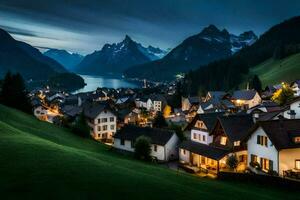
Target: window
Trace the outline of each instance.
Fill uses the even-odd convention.
[[[193,133],[193,139],[197,139],[197,134],[195,133]]]
[[[103,125],[102,128],[103,131],[106,131],[107,129],[107,125]]]
[[[258,159],[256,155],[251,154],[251,162],[255,163],[258,162]]]
[[[294,137],[294,142],[298,144],[300,143],[300,136],[296,136],[298,137]]]
[[[300,170],[300,160],[295,160],[295,169]]]
[[[100,117],[98,120],[98,123],[100,123]]]
[[[273,169],[273,162],[274,161],[270,160],[264,158],[261,158],[261,160],[260,164],[263,170],[268,171],[272,171]]]
[[[182,149],[183,156],[184,155],[186,154],[186,150],[184,149]]]
[[[206,142],[204,141],[206,141],[206,136],[204,134],[202,137],[202,141]]]
[[[111,130],[114,130],[114,127],[116,126],[112,125],[110,127]]]
[[[234,141],[234,146],[240,146],[240,141]]]
[[[97,130],[100,131],[101,131],[101,126],[97,126]]]
[[[101,134],[98,134],[98,138],[102,137],[101,136]]]
[[[103,123],[107,122],[107,118],[102,118],[101,121]]]
[[[262,136],[258,135],[257,138],[257,144],[268,147],[268,138],[266,136]]]
[[[157,152],[157,145],[154,145],[154,151]]]
[[[126,140],[122,139],[121,138],[120,145],[124,145],[125,141]]]
[[[110,122],[114,122],[114,117],[110,117]]]
[[[221,145],[226,145],[227,139],[226,137],[222,136],[220,142]]]
[[[102,136],[102,138],[107,138],[107,133],[103,133]]]
[[[198,135],[198,140],[201,141],[201,134]]]

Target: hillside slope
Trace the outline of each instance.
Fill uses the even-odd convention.
[[[250,75],[254,75],[254,74],[258,75],[261,80],[264,87],[268,85],[272,85],[277,84],[282,82],[282,81],[290,83],[295,80],[300,79],[300,53],[289,56],[289,57],[279,60],[269,59],[266,61],[250,69]]]
[[[66,130],[44,122],[38,121],[33,117],[0,105],[0,192],[3,199],[23,198],[28,199],[113,199],[125,197],[125,199],[193,199],[213,199],[250,199],[295,199],[300,194],[294,193],[288,193],[283,190],[278,190],[250,185],[204,179],[198,178],[153,165],[142,163],[114,153],[105,146],[91,140],[77,137]]]

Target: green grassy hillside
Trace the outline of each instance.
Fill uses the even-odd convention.
[[[0,191],[1,199],[10,199],[14,198],[31,199],[115,199],[231,199],[296,199],[299,194],[268,188],[245,184],[219,181],[200,178],[170,170],[160,166],[147,164],[116,154],[103,145],[88,139],[79,138],[68,131],[47,123],[39,121],[33,117],[0,105]]]
[[[292,55],[286,58],[279,60],[270,59],[250,69],[250,75],[257,74],[261,80],[263,84],[263,86],[271,85],[281,83],[282,81],[290,83],[291,82],[295,80],[300,79],[300,53],[297,54],[293,55]]]

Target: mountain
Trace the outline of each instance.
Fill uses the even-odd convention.
[[[74,87],[62,88],[60,89],[67,89],[71,90],[79,88],[84,86],[84,80],[79,76],[75,74],[69,72],[60,64],[54,60],[48,57],[43,55],[40,51],[28,44],[20,41],[15,40],[9,33],[2,29],[0,29],[0,79],[9,71],[13,73],[20,73],[25,80],[31,80],[30,83],[32,87],[35,83],[39,85],[47,83],[51,78],[51,84],[55,84],[56,87],[61,86],[63,82],[68,81],[72,82],[73,81],[77,82]],[[61,74],[64,74],[66,78],[64,80],[61,78]]]
[[[162,59],[132,67],[125,71],[125,76],[133,78],[137,77],[140,78],[147,78],[151,77],[151,79],[158,80],[173,79],[176,74],[189,71],[189,70],[194,69],[201,65],[204,65],[217,60],[229,57],[230,56],[246,46],[251,45],[258,37],[251,31],[246,32],[238,36],[229,33],[226,29],[220,30],[215,25],[210,25],[203,29],[200,33],[187,38],[164,57]],[[163,73],[157,73],[158,71]]]
[[[76,68],[77,72],[85,74],[103,74],[116,73],[120,74],[129,67],[135,65],[145,63],[154,60],[158,59],[165,55],[166,52],[158,48],[155,48],[151,46],[147,47],[147,48],[138,43],[133,41],[127,34],[125,38],[122,42],[118,43],[109,44],[105,44],[101,50],[93,52],[93,53],[86,56],[82,61]]]
[[[69,52],[65,50],[53,49],[49,49],[48,51],[44,52],[44,55],[53,59],[54,60],[55,60],[62,65],[67,69],[71,71],[73,71],[78,64],[83,60],[84,56],[81,55],[76,53],[69,53]]]
[[[25,43],[17,41],[10,36],[4,29],[0,29],[0,76],[2,76],[8,71],[21,73],[24,78],[27,79],[44,80],[48,77],[57,73],[61,71],[67,71],[55,61],[47,57],[42,55],[38,50],[31,46]],[[58,69],[58,71],[55,70]]]
[[[285,64],[284,62],[278,65],[278,61],[289,56],[300,52],[300,16],[298,16],[285,21],[272,27],[262,35],[259,38],[259,39],[250,46],[244,48],[230,57],[204,66],[201,66],[197,69],[187,74],[185,79],[186,85],[186,89],[191,93],[195,93],[204,92],[208,90],[228,90],[237,88],[244,81],[244,77],[248,77],[249,72],[260,73],[264,73],[263,71],[268,71],[272,66],[276,66],[276,76],[268,75],[268,77],[275,78],[280,76],[279,73],[283,73],[283,71],[288,70],[290,66]],[[259,70],[252,70],[258,65],[266,61],[266,62],[271,60],[272,62],[269,66],[261,67],[262,71]],[[294,78],[300,78],[300,74],[294,74]],[[285,81],[283,80],[275,80],[278,81]],[[275,72],[271,70],[270,72]]]

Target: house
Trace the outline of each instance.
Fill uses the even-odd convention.
[[[227,94],[226,92],[222,91],[209,91],[206,96],[204,101],[206,102],[212,99],[217,99],[219,100],[224,98]]]
[[[75,120],[77,116],[79,116],[82,112],[83,108],[77,105],[64,105],[61,109],[61,113],[69,120],[71,121]]]
[[[186,131],[190,131],[190,139],[193,141],[201,143],[208,145],[212,142],[213,138],[210,134],[217,120],[218,115],[219,116],[221,116],[225,113],[220,112],[218,113],[214,113],[198,114],[194,117],[192,121],[188,124],[184,130]]]
[[[199,114],[214,112],[225,112],[225,111],[229,112],[233,112],[236,110],[236,106],[230,101],[228,99],[224,99],[212,98],[207,101],[199,104],[199,106],[197,112]]]
[[[263,102],[256,106],[255,106],[248,110],[247,109],[247,113],[252,115],[254,122],[259,121],[275,120],[281,118],[283,118],[283,113],[285,109],[279,106],[279,105],[272,101],[261,101]]]
[[[286,105],[286,109],[284,113],[284,118],[289,119],[300,119],[300,97],[297,97],[295,98]]]
[[[86,103],[83,107],[83,112],[86,118],[87,118],[88,126],[90,127],[91,131],[91,135],[95,140],[99,140],[105,142],[112,142],[113,138],[113,136],[116,132],[117,124],[117,118],[113,111],[109,108],[108,104],[104,103],[96,102],[92,102],[94,103]]]
[[[151,156],[155,158],[160,161],[168,161],[176,159],[178,156],[177,144],[178,146],[179,139],[174,131],[167,130],[147,127],[139,127],[131,125],[127,125],[117,132],[114,136],[114,140],[113,147],[123,151],[134,152],[134,144],[137,138],[141,136],[145,136],[150,138],[151,142]]]
[[[252,90],[237,90],[239,91],[234,91],[233,96],[232,94],[231,100],[234,104],[236,106],[242,109],[244,109],[246,110],[255,106],[261,103],[262,100],[260,96],[257,92],[258,91]]]
[[[135,104],[137,108],[147,108],[147,102],[148,98],[142,97],[138,98],[135,99]]]
[[[251,115],[240,114],[236,115],[222,115],[217,117],[216,122],[209,134],[211,138],[211,143],[206,143],[197,141],[197,136],[191,135],[192,140],[181,143],[179,147],[179,158],[181,165],[189,167],[195,167],[200,170],[214,174],[218,174],[219,170],[225,170],[228,168],[226,164],[227,158],[231,155],[235,155],[238,159],[238,164],[237,171],[245,171],[247,164],[247,147],[245,141],[248,131],[253,125],[253,123]]]
[[[257,173],[262,172],[272,172],[274,171],[280,175],[288,174],[288,172],[295,172],[300,174],[300,120],[296,119],[297,120],[280,119],[282,120],[261,121],[257,122],[254,126],[249,133],[247,144],[248,148],[248,156],[247,163],[250,169]]]
[[[122,126],[126,124],[137,124],[139,123],[140,111],[138,109],[134,109],[126,108],[125,109],[121,109],[117,111],[118,121],[118,126]]]
[[[48,121],[48,112],[47,108],[42,105],[39,105],[35,106],[33,110],[34,116],[40,120],[44,121]]]
[[[182,111],[185,111],[190,110],[193,105],[197,105],[198,106],[201,101],[200,97],[186,97],[188,98],[182,97]]]
[[[300,97],[300,80],[295,80],[297,81],[292,82],[290,86],[294,92],[296,94],[294,95],[298,97],[299,95]]]
[[[154,94],[150,95],[150,96],[147,101],[147,106],[146,106],[148,111],[162,112],[167,104],[167,100],[166,99],[163,95],[159,94]]]

